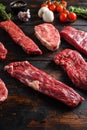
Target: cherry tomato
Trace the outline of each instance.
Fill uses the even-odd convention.
[[[52,2],[50,0],[48,3],[47,1],[48,9],[52,4]]]
[[[54,12],[55,10],[56,12],[56,8],[55,4],[51,4],[49,7],[50,10]]]
[[[67,8],[67,2],[64,0],[62,0],[61,4],[62,4],[64,8]]]
[[[69,13],[69,11],[65,9],[62,11],[62,12],[68,15]]]
[[[45,3],[41,4],[41,7],[47,7],[49,6]]]
[[[58,1],[55,1],[54,3],[57,7],[60,3]]]
[[[60,14],[59,18],[61,22],[66,22],[67,20],[67,14],[63,13],[60,13]]]
[[[59,4],[59,2],[58,1],[54,1],[53,3],[56,7],[55,11],[57,11],[57,7]]]
[[[72,12],[71,11],[68,15],[68,19],[71,21],[75,21],[77,18],[77,17],[76,13]]]
[[[57,10],[60,14],[63,10],[64,9],[62,4],[59,4],[57,7]]]

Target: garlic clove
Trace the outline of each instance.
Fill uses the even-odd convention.
[[[38,16],[41,18],[43,16],[44,12],[48,11],[49,9],[46,7],[41,7],[38,12]]]
[[[30,9],[27,9],[27,11],[23,11],[25,12],[21,11],[18,13],[18,18],[22,21],[26,22],[29,21],[30,16],[31,17],[30,13]]]
[[[54,20],[54,13],[52,11],[48,10],[46,11],[45,11],[42,17],[45,23],[46,22],[53,22]]]

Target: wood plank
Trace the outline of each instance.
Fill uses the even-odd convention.
[[[39,18],[38,19],[37,13],[41,3],[45,1],[43,0],[25,0],[28,4],[28,8],[30,8],[32,17],[31,18],[29,22],[25,23],[21,22],[17,19],[13,21],[23,30],[26,35],[33,39],[43,52],[43,55],[39,56],[34,56],[26,54],[18,45],[14,43],[12,39],[10,37],[4,30],[0,29],[0,40],[5,46],[8,50],[8,52],[6,60],[2,61],[0,61],[0,77],[5,83],[7,87],[9,92],[8,97],[6,101],[0,104],[0,130],[87,130],[87,92],[85,91],[80,90],[76,88],[75,87],[70,80],[67,75],[60,66],[55,65],[53,61],[53,57],[57,52],[61,51],[66,48],[75,49],[75,48],[70,45],[62,39],[61,38],[61,43],[60,47],[57,51],[53,52],[48,50],[44,47],[41,44],[39,40],[35,37],[34,30],[34,26],[44,22]],[[4,66],[11,62],[16,61],[22,61],[24,60],[28,60],[33,65],[49,74],[58,80],[68,85],[78,92],[79,94],[85,98],[85,101],[83,102],[77,107],[73,109],[69,108],[65,105],[54,99],[47,97],[47,96],[35,91],[21,83],[17,80],[11,77],[8,73],[4,71]],[[62,23],[56,18],[59,16],[55,15],[56,19],[55,20],[52,24],[60,31],[64,28],[62,27],[69,25],[81,30],[86,31],[87,31],[87,22],[86,20],[82,18],[78,18],[75,22],[71,23]],[[75,1],[71,0],[67,0],[69,5],[83,6],[81,7],[87,6],[87,0],[77,0]],[[2,3],[6,5],[9,10],[10,10],[9,5],[12,0],[0,0],[0,3]],[[81,54],[86,61],[87,61],[87,56],[81,53]]]

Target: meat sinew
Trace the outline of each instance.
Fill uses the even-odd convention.
[[[45,24],[41,24],[34,27],[36,28],[34,28],[36,37],[41,41],[42,45],[43,45],[48,49],[54,51],[58,49],[59,48],[60,40],[60,35],[58,31],[53,25],[48,23],[43,23]]]
[[[11,76],[16,78],[26,85],[40,92],[56,99],[62,102],[71,107],[75,107],[85,99],[82,97],[76,92],[71,88],[68,86],[57,80],[46,73],[33,66],[27,61],[23,61],[21,62],[14,62],[7,65],[6,65],[4,69],[7,70],[7,71]]]
[[[0,43],[0,61],[1,59],[4,60],[5,59],[7,54],[7,50],[1,42]]]
[[[65,39],[66,41],[72,45],[78,50],[87,55],[87,32],[75,29],[75,28],[68,26],[64,28],[60,33],[61,37]]]
[[[0,102],[5,101],[6,100],[8,95],[8,91],[6,87],[4,82],[0,79]]]
[[[0,22],[0,27],[4,29],[6,31],[7,31],[10,36],[14,41],[16,43],[22,47],[26,53],[31,54],[42,54],[42,52],[39,48],[34,42],[34,41],[24,34],[24,33],[15,23],[10,20],[8,20],[6,21]]]
[[[87,90],[87,63],[80,54],[80,53],[74,50],[68,49],[63,50],[62,52],[58,53],[54,56],[54,61],[57,65],[61,65],[63,68],[67,73],[67,74],[75,86],[81,89],[86,90]]]

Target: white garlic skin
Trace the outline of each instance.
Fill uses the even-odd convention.
[[[25,12],[21,11],[18,13],[18,17],[20,20],[25,22],[29,21],[30,17],[31,17],[30,12],[30,10],[28,8],[26,12],[24,11]]]
[[[41,7],[38,12],[38,16],[41,18],[45,12],[49,10],[47,7]]]
[[[44,22],[53,22],[54,20],[54,13],[50,10],[48,10],[44,12],[42,16]]]

